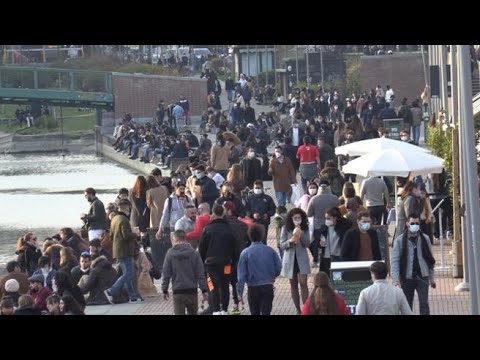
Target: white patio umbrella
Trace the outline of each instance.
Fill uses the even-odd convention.
[[[431,173],[441,173],[443,169],[443,159],[424,152],[418,151],[418,147],[414,147],[415,152],[407,148],[403,148],[402,150],[392,149],[369,153],[351,161],[343,167],[342,172],[350,174],[357,174],[365,177],[374,176],[395,176],[406,177],[409,175],[415,176],[420,175],[425,175]]]
[[[389,149],[395,149],[400,151],[407,150],[413,150],[419,152],[426,153],[430,153],[430,150],[401,141],[387,138],[378,138],[374,139],[364,140],[341,146],[335,148],[335,154],[340,155],[361,156],[369,153],[376,152]]]

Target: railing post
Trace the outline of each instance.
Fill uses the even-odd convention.
[[[75,90],[74,87],[74,72],[72,71],[69,72],[70,82],[70,91],[74,91]]]
[[[33,72],[33,76],[34,88],[35,90],[38,89],[38,69],[34,69]]]

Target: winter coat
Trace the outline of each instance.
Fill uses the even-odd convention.
[[[101,256],[92,261],[90,275],[82,277],[79,286],[84,294],[89,293],[87,301],[86,300],[87,305],[98,305],[109,304],[109,302],[105,296],[104,290],[109,289],[115,282],[118,276],[118,274],[106,257]],[[120,302],[118,296],[114,296],[114,302]]]
[[[110,232],[113,244],[113,251],[112,258],[117,259],[123,257],[132,256],[134,255],[134,251],[136,240],[136,236],[132,231],[128,217],[124,213],[120,213],[112,219]]]
[[[294,263],[296,258],[299,268],[300,274],[310,274],[310,268],[307,250],[310,244],[310,232],[307,230],[302,231],[300,243],[296,245],[293,245],[288,241],[292,238],[293,232],[288,230],[284,226],[281,231],[280,240],[280,247],[284,252],[282,263],[282,267],[281,276],[291,279],[294,277]]]
[[[205,273],[204,267],[199,253],[194,250],[189,243],[183,243],[176,244],[167,251],[164,262],[162,278],[162,292],[167,293],[171,279],[172,281],[172,290],[174,294],[185,293],[197,293],[197,287],[199,287],[203,293],[207,291]]]
[[[268,174],[273,176],[273,187],[276,192],[289,192],[291,184],[297,183],[295,170],[289,158],[283,156],[283,161],[281,164],[277,158],[273,158],[270,162],[268,170]]]

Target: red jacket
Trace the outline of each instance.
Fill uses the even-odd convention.
[[[350,313],[347,307],[343,298],[343,297],[336,293],[335,294],[335,299],[341,316],[342,315],[349,315]],[[301,315],[310,315],[310,296],[304,304],[301,313]]]
[[[42,310],[48,310],[46,304],[46,299],[52,294],[51,290],[47,287],[43,287],[40,291],[37,292],[29,291],[29,295],[32,296],[34,303],[33,307]]]
[[[204,228],[210,223],[211,219],[209,214],[204,214],[196,218],[194,229],[194,230],[186,234],[186,240],[199,240],[202,234]]]
[[[246,217],[243,218],[239,217],[238,216],[238,220],[242,221],[244,223],[250,228],[253,223],[253,219]]]

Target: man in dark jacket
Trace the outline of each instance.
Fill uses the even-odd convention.
[[[89,295],[86,301],[86,305],[102,305],[109,304],[109,301],[106,297],[104,291],[113,285],[118,277],[118,274],[111,264],[105,256],[99,256],[92,261],[91,268],[89,276],[83,277],[82,278],[78,285],[84,294],[88,293]],[[115,304],[126,302],[128,301],[128,297],[124,290],[112,298]]]
[[[199,245],[199,252],[204,263],[206,272],[208,277],[209,287],[211,294],[211,309],[214,315],[222,315],[227,314],[229,302],[229,282],[235,257],[235,238],[232,229],[226,220],[223,219],[224,209],[221,205],[215,204],[212,210],[212,220],[210,224],[205,227]]]
[[[188,315],[196,315],[198,310],[198,306],[197,287],[202,291],[203,301],[207,301],[207,289],[205,277],[204,267],[199,253],[195,251],[185,238],[185,231],[178,230],[173,233],[173,247],[168,250],[165,259],[162,276],[162,290],[165,300],[169,300],[168,286],[172,278],[172,284],[174,311],[174,315],[185,315],[185,308]]]
[[[238,261],[240,254],[246,247],[250,245],[249,239],[247,235],[248,227],[245,223],[239,220],[237,216],[237,212],[235,203],[231,201],[226,201],[223,206],[225,209],[225,219],[231,227],[235,238],[235,253],[234,266],[232,266],[232,275],[230,281],[231,286],[232,284],[232,295],[234,303],[234,311],[238,310],[239,298],[236,289],[237,284],[238,280],[237,275],[237,269],[236,265]]]
[[[317,146],[320,154],[320,164],[321,170],[323,170],[325,166],[326,162],[330,160],[335,161],[336,157],[335,155],[335,151],[333,147],[326,143],[324,135],[320,135],[318,138],[317,142]]]
[[[246,207],[247,216],[253,219],[255,223],[262,224],[265,228],[265,232],[263,241],[266,245],[268,227],[270,223],[270,219],[275,213],[276,207],[272,198],[264,193],[263,184],[262,180],[256,180],[254,183],[254,194],[249,196],[247,200]]]
[[[200,194],[200,199],[195,196],[195,200],[200,204],[202,202],[207,202],[211,208],[212,207],[219,194],[215,181],[210,178],[206,175],[206,169],[204,165],[200,165],[195,168],[195,175],[197,179],[195,185],[200,188],[199,196]]]
[[[260,160],[256,158],[255,148],[251,147],[248,151],[247,155],[240,161],[240,165],[242,169],[243,178],[244,182],[249,188],[253,188],[254,181],[261,179],[262,174],[261,173],[261,164]]]
[[[136,236],[133,234],[129,218],[129,214],[130,206],[125,202],[121,201],[118,206],[118,214],[113,217],[111,224],[111,228],[110,232],[113,245],[112,249],[113,251],[112,257],[117,260],[123,273],[110,288],[105,291],[105,295],[111,304],[113,304],[113,296],[118,294],[126,284],[130,302],[136,302],[138,299],[143,300],[138,294],[133,284],[134,268],[134,253],[136,242]]]
[[[296,155],[297,153],[297,147],[293,146],[292,143],[292,139],[289,137],[285,137],[284,141],[285,143],[283,147],[283,155],[289,158],[296,172],[298,171],[299,167],[299,161]]]
[[[89,240],[93,240],[95,238],[101,238],[104,232],[107,225],[106,213],[105,210],[104,205],[96,196],[96,191],[90,187],[85,190],[84,195],[88,202],[92,203],[91,204],[88,214],[81,214],[81,218],[85,223],[87,227],[88,231],[88,236]]]
[[[370,228],[372,223],[371,217],[369,211],[363,211],[358,214],[357,221],[358,228],[354,228],[346,232],[342,245],[341,256],[342,261],[367,261],[382,260],[380,250],[378,237],[376,231]]]

